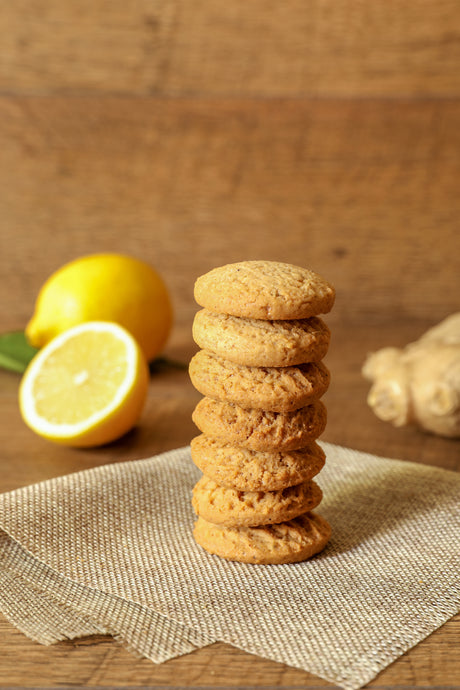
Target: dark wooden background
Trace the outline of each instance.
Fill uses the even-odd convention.
[[[402,345],[460,306],[460,2],[452,0],[230,0],[226,2],[165,0],[0,0],[0,211],[1,331],[23,327],[30,316],[38,289],[50,272],[77,255],[104,250],[119,251],[145,258],[162,272],[174,300],[176,323],[167,352],[185,359],[192,353],[193,281],[213,266],[244,259],[263,258],[299,263],[321,272],[337,286],[338,299],[328,321],[335,336],[328,361],[335,381],[327,397],[329,423],[323,439],[390,456],[458,469],[459,444],[409,429],[397,430],[376,420],[365,404],[367,386],[359,372],[367,351],[389,344]],[[74,641],[47,650],[27,640],[2,619],[0,623],[0,682],[5,686],[109,685],[324,686],[329,684],[301,671],[258,659],[221,644],[158,667],[135,659],[106,639]],[[104,462],[140,457],[187,443],[195,432],[189,416],[198,398],[184,372],[165,371],[153,377],[148,403],[138,430],[110,448],[85,452],[60,449],[33,436],[21,423],[16,403],[18,376],[0,373],[0,409],[2,448],[0,491]],[[458,616],[382,674],[372,686],[459,686]]]

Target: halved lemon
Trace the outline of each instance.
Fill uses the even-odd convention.
[[[71,328],[56,337],[37,354],[28,367],[21,382],[19,393],[20,410],[25,423],[39,435],[55,442],[76,447],[103,445],[120,437],[133,427],[140,417],[146,398],[148,383],[148,367],[144,356],[134,338],[123,327],[111,322],[91,321]]]

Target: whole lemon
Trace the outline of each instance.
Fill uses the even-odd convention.
[[[36,302],[34,315],[26,327],[26,336],[31,345],[40,348],[62,332],[80,323],[91,321],[110,321],[120,324],[135,337],[148,362],[159,354],[167,341],[172,325],[172,307],[168,291],[160,275],[148,264],[141,260],[121,254],[107,253],[83,256],[65,265],[50,276],[41,289]]]

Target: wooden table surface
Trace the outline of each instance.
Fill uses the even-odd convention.
[[[334,337],[327,361],[334,379],[325,399],[330,417],[322,439],[377,454],[459,470],[460,444],[408,428],[396,429],[376,419],[365,403],[368,385],[359,372],[367,353],[385,345],[403,345],[459,307],[460,279],[459,223],[460,211],[460,4],[452,0],[334,0],[242,0],[182,2],[178,0],[76,0],[70,4],[55,0],[0,0],[0,274],[4,291],[0,303],[0,331],[23,328],[31,314],[38,289],[49,274],[69,259],[96,251],[119,251],[145,258],[162,272],[173,298],[176,320],[167,355],[186,362],[195,350],[191,337],[194,278],[217,265],[242,259],[265,258],[301,264],[319,271],[336,285],[338,298],[328,322]],[[44,647],[30,641],[0,616],[0,687],[324,687],[330,684],[307,673],[218,644],[159,666],[135,658],[106,637],[90,638]],[[55,446],[34,436],[21,422],[17,402],[18,376],[0,371],[0,492],[99,464],[144,457],[188,443],[196,432],[190,414],[199,397],[182,369],[161,369],[152,376],[148,401],[138,428],[118,442],[100,450],[79,451]],[[459,615],[384,671],[370,686],[377,688],[460,688]]]

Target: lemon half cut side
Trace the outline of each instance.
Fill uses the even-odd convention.
[[[55,442],[77,447],[101,445],[117,439],[133,427],[140,417],[146,398],[148,383],[148,368],[145,358],[136,341],[123,327],[111,322],[94,321],[80,324],[65,331],[47,344],[33,359],[26,371],[21,382],[19,393],[20,410],[25,423],[39,435]]]

